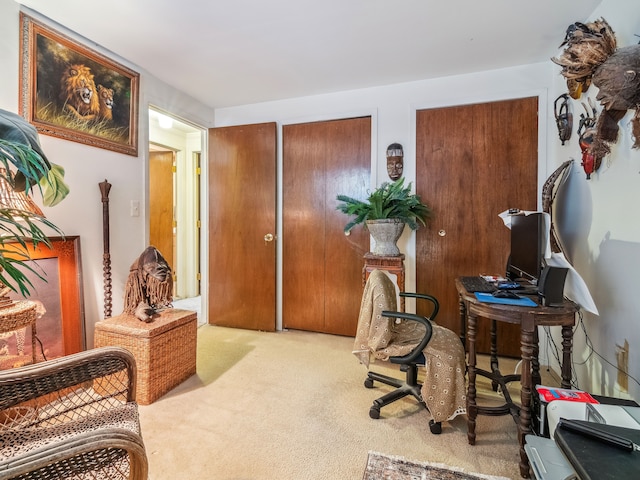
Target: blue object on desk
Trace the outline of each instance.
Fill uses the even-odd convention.
[[[539,305],[531,299],[527,297],[521,297],[517,299],[496,297],[491,294],[476,292],[475,295],[478,301],[486,303],[505,304],[505,305],[526,306],[535,307]]]
[[[498,282],[497,287],[499,289],[513,290],[514,289],[520,289],[523,287],[517,282]]]

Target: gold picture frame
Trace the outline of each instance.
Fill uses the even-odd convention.
[[[138,100],[139,74],[124,66],[54,30],[22,12],[20,18],[21,35],[20,48],[20,112],[40,133],[134,156],[138,156]]]

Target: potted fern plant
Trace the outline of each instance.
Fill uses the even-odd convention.
[[[34,188],[41,192],[45,206],[54,206],[68,195],[69,189],[64,180],[64,168],[50,163],[41,149],[36,129],[22,117],[16,114],[0,109],[0,176],[10,193],[23,193],[27,195]],[[26,295],[32,285],[24,271],[30,271],[40,276],[30,265],[26,243],[50,245],[48,236],[45,230],[49,229],[56,234],[62,235],[62,231],[39,212],[34,212],[8,201],[3,195],[0,199],[0,296],[8,288]]]
[[[425,225],[432,215],[432,210],[428,205],[422,202],[418,194],[411,194],[411,181],[408,185],[404,185],[404,178],[402,177],[392,183],[385,182],[372,192],[366,200],[359,200],[346,195],[337,195],[339,203],[337,209],[348,215],[356,216],[344,226],[344,232],[348,235],[351,230],[358,225],[364,225],[369,231],[375,240],[374,255],[393,256],[399,256],[400,252],[396,244],[407,224],[412,230],[418,229],[420,225]]]

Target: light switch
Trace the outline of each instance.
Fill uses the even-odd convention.
[[[132,200],[130,204],[130,216],[134,217],[138,217],[139,215],[139,201]]]

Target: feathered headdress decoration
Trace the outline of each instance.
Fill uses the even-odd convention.
[[[628,109],[637,109],[632,124],[632,131],[634,138],[634,148],[640,148],[640,118],[637,112],[640,106],[640,45],[618,48],[614,32],[607,22],[602,18],[593,22],[587,23],[576,22],[569,27],[561,47],[565,47],[563,54],[551,60],[562,67],[562,74],[566,79],[570,95],[577,100],[592,82],[599,90],[596,98],[604,108],[598,119],[596,128],[597,134],[589,151],[597,158],[601,158],[610,152],[609,144],[616,141],[619,129],[618,124]]]
[[[582,93],[587,91],[591,83],[594,72],[601,65],[615,52],[617,45],[615,34],[607,22],[603,18],[587,24],[576,22],[568,27],[564,40],[560,46],[565,48],[562,54],[557,58],[552,58],[552,62],[562,66],[562,74],[566,79],[569,92],[572,98],[579,99]]]

